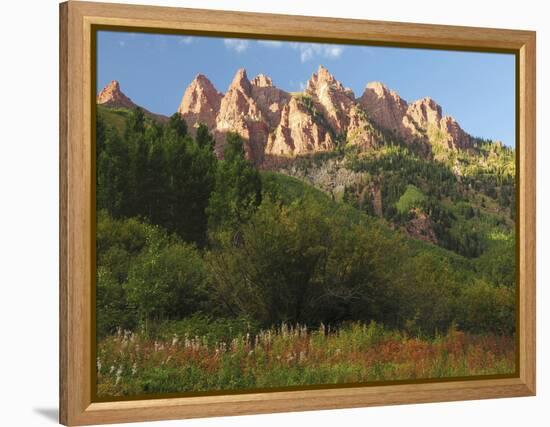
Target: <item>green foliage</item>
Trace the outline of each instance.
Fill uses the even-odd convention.
[[[207,126],[201,122],[197,128],[195,140],[199,147],[210,147],[210,149],[213,149],[215,144],[215,140],[209,131]]]
[[[344,204],[297,179],[272,172],[260,172],[246,159],[243,138],[229,132],[222,161],[214,153],[215,140],[201,123],[192,138],[182,117],[177,114],[161,125],[140,111],[97,111],[97,332],[101,338],[120,328],[147,332],[148,336],[169,340],[171,336],[202,336],[206,347],[250,334],[259,334],[260,328],[290,324],[317,328],[322,322],[340,330],[360,348],[369,336],[375,346],[376,333],[346,329],[350,321],[379,322],[415,336],[434,337],[454,328],[479,333],[514,334],[515,237],[513,232],[514,170],[510,165],[511,153],[497,144],[479,141],[471,152],[451,153],[437,160],[427,159],[425,153],[413,151],[394,135],[372,126],[373,131],[384,144],[366,152],[349,148],[297,159],[293,164],[308,171],[331,159],[363,177],[343,192]],[[262,378],[244,375],[235,359],[223,361],[222,384],[237,386],[297,381],[301,374],[308,378],[352,378],[358,367],[342,366],[328,376],[305,369],[287,371],[283,380],[275,372],[261,373]],[[148,390],[167,390],[183,378],[210,382],[195,365],[180,371],[165,369],[149,370],[139,387]],[[402,231],[412,219],[411,210],[419,210],[430,219],[438,246],[405,237]],[[381,189],[383,218],[375,218],[367,184]],[[387,376],[390,368],[376,365],[369,372],[370,378]],[[323,121],[312,100],[303,96],[301,102]],[[474,164],[481,162],[488,166],[489,174]],[[244,343],[237,344],[238,351],[244,351]]]
[[[130,177],[128,173],[129,153],[128,146],[126,145],[116,129],[105,127],[104,123],[100,119],[98,122],[98,141],[101,141],[98,148],[97,164],[96,197],[98,209],[105,208],[113,215],[117,217],[124,216],[127,212],[127,204],[126,200]]]
[[[213,232],[222,230],[233,231],[241,224],[247,221],[261,201],[261,193],[262,185],[260,175],[256,168],[245,159],[243,142],[238,134],[228,133],[223,160],[219,162],[215,178],[215,186],[210,196],[206,210],[209,226]]]
[[[488,249],[476,260],[476,265],[477,269],[481,274],[485,281],[499,285],[503,285],[512,288],[516,285],[516,261],[515,240],[512,236],[502,233],[495,233],[490,236],[490,241]]]
[[[516,301],[514,289],[506,286],[494,286],[482,280],[478,280],[463,290],[462,294],[458,300],[457,306],[459,312],[457,316],[459,326],[464,329],[477,333],[489,330],[495,331],[496,333],[509,336],[515,334],[515,323]]]
[[[283,204],[289,204],[296,200],[299,200],[305,197],[308,197],[321,204],[325,204],[329,203],[327,194],[312,186],[308,185],[304,185],[304,182],[295,178],[275,172],[264,171],[261,173],[262,187],[264,194],[272,198],[279,198]]]
[[[474,172],[469,166],[486,163],[493,165],[499,162],[509,164],[509,150],[496,144],[486,143],[472,152],[464,151],[457,154],[452,151],[448,160],[428,160],[421,156],[410,151],[409,147],[396,145],[385,146],[371,152],[361,153],[351,151],[346,154],[347,168],[375,178],[381,187],[383,215],[386,219],[399,226],[405,225],[411,218],[409,211],[412,207],[418,207],[431,218],[438,245],[464,256],[472,258],[478,257],[486,251],[489,245],[487,236],[496,229],[510,233],[511,227],[507,219],[496,219],[506,214],[504,208],[512,218],[515,212],[511,208],[514,196],[513,183],[508,178],[496,179],[494,173],[484,177]],[[352,200],[361,193],[360,189],[354,192],[348,191],[347,200],[356,206],[360,204]],[[501,161],[494,150],[501,151],[506,154]],[[458,178],[453,169],[457,168],[463,176]],[[496,201],[497,195],[502,204]]]
[[[97,152],[97,209],[106,209],[113,217],[141,217],[180,235],[184,240],[202,246],[206,245],[207,235],[207,219],[205,212],[214,184],[217,161],[213,152],[212,138],[204,128],[199,128],[199,144],[187,135],[187,125],[180,115],[176,114],[163,126],[147,118],[139,108],[126,115],[125,129],[122,137],[105,122],[102,115],[98,115],[97,126],[98,143]]]
[[[313,288],[317,286],[319,265],[326,256],[327,239],[330,239],[330,227],[321,213],[312,206],[302,207],[297,205],[288,208],[279,206],[269,199],[264,199],[257,212],[241,229],[242,236],[240,245],[236,246],[231,242],[223,242],[222,253],[213,253],[208,259],[214,285],[212,291],[220,301],[226,304],[230,312],[251,317],[265,325],[285,321],[303,321],[306,312],[310,307],[313,296]]]
[[[400,315],[411,332],[432,334],[438,331],[446,331],[450,326],[455,318],[455,302],[461,291],[461,285],[464,281],[464,277],[453,266],[449,260],[444,257],[438,257],[428,252],[423,252],[406,261],[404,268],[406,278],[403,284],[400,303],[401,307]]]
[[[128,304],[123,284],[128,280],[128,271],[136,258],[152,241],[157,246],[168,238],[159,230],[133,219],[123,220],[116,220],[109,216],[106,211],[99,211],[97,218],[96,236],[97,268],[96,283],[97,333],[100,337],[112,332],[118,328],[133,329],[138,325],[138,318],[134,308]]]
[[[167,126],[167,128],[174,131],[178,137],[182,138],[186,136],[188,132],[187,124],[183,118],[180,113],[174,113],[169,119]]]
[[[148,250],[140,254],[132,264],[128,274],[128,281],[124,286],[129,304],[136,308],[141,320],[147,324],[152,319],[181,318],[189,315],[199,310],[206,297],[204,288],[206,274],[202,260],[195,248],[187,244],[173,243],[164,247],[155,247],[155,245],[149,245]]]
[[[137,316],[126,301],[126,295],[121,283],[108,266],[98,266],[96,276],[96,333],[98,338],[105,336],[112,333],[118,328],[122,328],[132,330],[138,326]],[[121,263],[116,265],[118,268],[126,262],[125,255],[121,250],[118,254],[122,259],[117,260]]]
[[[179,234],[185,241],[194,242],[201,247],[207,243],[207,235],[208,219],[205,213],[213,190],[215,185],[217,162],[211,145],[200,146],[188,137],[184,139],[175,139],[168,143],[170,180],[170,203],[165,208],[171,215],[165,226]]]
[[[109,216],[106,211],[100,211],[97,220],[97,292],[96,296],[97,308],[97,332],[100,337],[119,328],[135,329],[139,324],[143,326],[152,319],[178,318],[200,311],[206,298],[204,290],[205,286],[206,274],[202,260],[197,250],[193,246],[181,242],[177,237],[169,235],[161,228],[133,219],[117,220]]]
[[[399,199],[395,205],[399,213],[403,214],[407,213],[412,209],[419,207],[421,207],[426,200],[426,196],[422,192],[422,191],[415,186],[408,184],[403,195]]]
[[[433,252],[423,252],[413,257],[411,251],[397,235],[381,232],[380,224],[334,203],[326,196],[320,197],[298,192],[290,186],[282,197],[266,196],[255,214],[241,227],[240,242],[225,241],[218,249],[208,253],[207,261],[211,275],[212,297],[232,315],[243,315],[257,320],[264,326],[285,322],[314,324],[321,321],[335,323],[353,319],[376,320],[402,328],[410,319],[417,319],[416,330],[431,334],[438,330],[446,330],[455,318],[454,304],[460,292],[460,284],[471,280],[471,273],[462,273],[464,265],[452,263],[441,253],[437,258]],[[274,175],[268,175],[265,180],[273,186]],[[291,200],[290,194],[297,195],[297,199]],[[294,182],[286,177],[282,182]]]

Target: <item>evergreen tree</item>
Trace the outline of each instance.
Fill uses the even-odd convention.
[[[101,151],[98,151],[96,181],[96,201],[97,209],[107,209],[109,213],[115,217],[120,217],[126,214],[127,206],[126,194],[128,187],[129,178],[127,166],[129,162],[129,157],[128,148],[116,130],[112,128],[104,128],[102,131],[102,138]]]
[[[183,118],[179,113],[174,113],[169,119],[167,125],[167,129],[174,130],[177,136],[182,138],[186,136],[188,132],[187,124]]]
[[[142,212],[152,223],[162,225],[166,223],[169,214],[166,210],[170,191],[168,167],[165,150],[162,141],[156,141],[151,146],[148,154],[147,163],[147,172],[144,177],[143,193],[141,196],[143,203]]]
[[[126,122],[126,132],[130,133],[134,133],[143,134],[145,131],[145,117],[144,110],[137,106],[134,110],[132,110]]]
[[[210,147],[213,151],[215,142],[206,125],[202,123],[200,123],[197,129],[195,140],[199,147]]]
[[[245,159],[243,141],[237,133],[228,133],[224,154],[224,160],[220,162],[217,172],[215,188],[211,195],[207,211],[209,224],[214,229],[226,228],[230,230],[234,230],[248,219],[260,203],[262,187],[260,175],[257,169]]]
[[[170,165],[170,173],[171,217],[168,223],[170,229],[178,233],[184,240],[196,243],[197,245],[202,246],[206,243],[207,227],[208,222],[206,214],[206,210],[215,181],[215,171],[217,160],[209,147],[201,147],[189,137],[184,138],[177,138],[172,141],[169,161]]]

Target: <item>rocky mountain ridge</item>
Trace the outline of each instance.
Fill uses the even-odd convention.
[[[133,109],[139,106],[132,101],[132,100],[121,91],[119,82],[115,80],[111,80],[98,94],[96,100],[97,104],[109,108],[114,108]],[[153,113],[142,107],[140,107],[146,115],[156,120],[163,122],[169,119],[165,116],[160,114]]]
[[[227,132],[237,132],[244,138],[247,157],[259,165],[272,158],[290,158],[300,155],[332,150],[341,145],[356,145],[366,149],[380,145],[380,130],[400,139],[407,144],[423,144],[430,150],[436,145],[445,150],[465,150],[473,147],[473,138],[463,130],[454,118],[442,115],[442,108],[432,98],[424,98],[409,104],[394,91],[379,82],[368,83],[360,97],[356,97],[352,90],[344,87],[322,64],[308,81],[305,90],[300,93],[291,93],[275,87],[271,79],[263,73],[249,80],[245,69],[238,69],[226,93],[219,92],[205,75],[198,74],[185,90],[177,111],[187,122],[191,131],[200,123],[205,123],[216,138],[216,151],[221,157]],[[135,108],[135,104],[121,92],[119,82],[113,81],[99,93],[97,103],[110,107]]]

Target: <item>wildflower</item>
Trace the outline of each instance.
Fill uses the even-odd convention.
[[[135,375],[137,372],[137,362],[134,362],[134,363],[132,367],[132,375]]]
[[[172,340],[172,347],[176,346],[178,343],[179,339],[177,335],[178,334],[174,334],[174,336]]]
[[[116,369],[114,365],[113,364],[110,368],[110,369],[109,373],[112,374],[115,370]]]
[[[101,370],[102,366],[101,361],[99,357],[97,357],[97,372],[101,372]]]
[[[115,385],[118,385],[121,380],[122,372],[123,372],[122,365],[120,365],[116,373],[116,380]]]

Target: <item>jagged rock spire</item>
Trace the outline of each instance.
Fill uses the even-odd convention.
[[[100,92],[97,97],[97,104],[104,105],[109,107],[118,108],[134,108],[137,106],[121,91],[119,82],[117,80],[113,80],[103,88]]]

